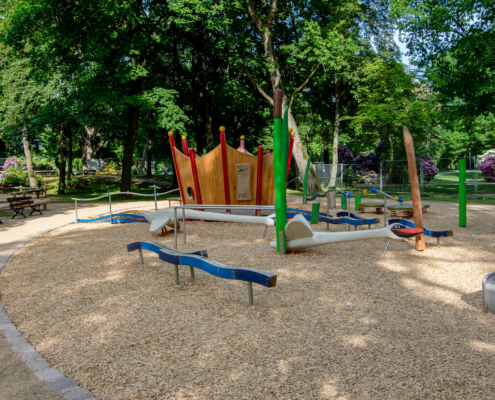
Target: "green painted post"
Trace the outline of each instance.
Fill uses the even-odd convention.
[[[285,227],[287,220],[286,191],[286,161],[284,165],[284,144],[285,142],[283,138],[284,134],[282,130],[282,114],[283,92],[280,88],[274,91],[274,100],[273,113],[274,123],[273,146],[274,179],[275,193],[276,228],[277,251],[282,254],[286,253]]]
[[[355,211],[359,211],[359,205],[361,201],[361,196],[356,196],[355,199]]]
[[[467,209],[466,204],[467,200],[466,191],[466,160],[462,158],[459,162],[459,227],[466,227],[466,213]]]
[[[312,156],[312,150],[310,150],[310,154],[309,155],[305,172],[304,180],[303,185],[303,204],[307,204],[307,182],[309,170],[310,165]]]
[[[343,195],[342,194],[341,201],[341,209],[343,210],[347,210],[347,197]]]
[[[318,224],[319,211],[320,207],[320,203],[318,202],[312,204],[312,208],[311,219],[310,223],[313,224]]]
[[[289,124],[288,107],[286,107],[282,121],[282,145],[283,159],[285,176],[287,177],[288,154],[289,152]],[[285,178],[286,184],[287,182],[287,178]]]

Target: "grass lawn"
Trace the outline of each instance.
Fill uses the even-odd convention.
[[[458,187],[456,186],[451,187],[450,194],[445,190],[446,186],[437,188],[439,194],[431,196],[422,196],[422,201],[439,201],[458,202]],[[467,186],[467,203],[478,204],[495,204],[495,197],[486,197],[483,199],[474,199],[469,197],[474,195],[474,188],[471,186]],[[491,191],[487,196],[495,196],[495,186],[483,186],[487,189],[486,192]],[[287,189],[288,194],[298,195],[302,196],[304,192],[291,189]],[[363,188],[345,188],[355,194],[362,193]],[[370,195],[361,195],[361,198],[382,198],[382,196],[368,194]],[[409,198],[411,194],[405,193],[401,193],[396,195],[405,198]],[[482,186],[480,184],[478,192],[479,196],[483,196],[482,189],[481,191]],[[387,192],[388,187],[384,185],[384,191]],[[307,195],[310,197],[316,193],[312,193]],[[430,192],[426,188],[425,186],[425,191]]]
[[[85,193],[71,193],[61,195],[57,194],[58,182],[58,176],[44,178],[45,184],[57,186],[49,190],[47,194],[53,201],[62,202],[72,202],[71,198],[83,198],[87,199],[101,196],[107,193],[120,192],[120,177],[94,176],[85,177],[89,182],[89,186]],[[143,183],[132,183],[131,188],[132,192],[143,194],[153,194],[152,184],[145,182]],[[121,200],[116,196],[112,196],[112,202],[139,201],[150,201],[151,197],[146,197],[134,196],[134,198],[127,200]],[[164,192],[169,191],[170,183],[164,180],[162,185],[157,184],[160,188],[158,192]],[[175,197],[179,196],[179,192],[174,192],[165,196],[160,196],[161,200],[170,197]],[[108,202],[107,197],[94,201],[99,202]],[[137,176],[137,178],[145,179],[147,177]],[[160,179],[154,176],[153,180]]]

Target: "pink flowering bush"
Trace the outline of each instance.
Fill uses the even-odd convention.
[[[492,157],[487,157],[479,166],[479,168],[485,181],[493,181],[495,178],[495,156],[490,156]]]

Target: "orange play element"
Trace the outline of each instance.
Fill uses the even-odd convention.
[[[409,175],[413,202],[413,211],[415,228],[423,227],[423,219],[420,188],[417,169],[414,146],[412,137],[406,126],[403,126],[403,132],[405,147],[407,155]],[[416,235],[416,250],[421,251],[425,250],[424,234]]]
[[[169,137],[171,137],[175,134],[171,131],[169,131],[168,134]]]

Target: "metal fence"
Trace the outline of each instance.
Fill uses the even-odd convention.
[[[374,164],[338,164],[334,166],[330,164],[318,163],[314,164],[317,177],[321,186],[325,189],[333,185],[351,191],[374,187],[388,193],[405,194],[411,193],[407,160],[389,160]],[[459,158],[440,158],[427,160],[417,159],[417,170],[422,196],[435,197],[457,198],[459,182]],[[495,187],[490,185],[483,185],[484,182],[495,182],[495,178],[484,177],[479,167],[478,157],[466,158],[467,164],[467,174],[466,181],[471,182],[479,182],[479,185],[471,185],[467,187],[468,197],[477,199],[495,198]]]

